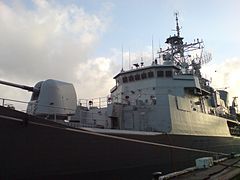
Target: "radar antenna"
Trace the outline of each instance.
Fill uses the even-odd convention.
[[[184,38],[180,36],[180,30],[178,18],[179,13],[177,11],[175,14],[174,12],[176,23],[176,29],[173,31],[177,31],[177,35],[175,34],[166,39],[166,43],[169,45],[167,49],[163,50],[160,47],[159,56],[163,58],[162,59],[164,64],[172,64],[181,67],[181,72],[184,74],[190,73],[191,70],[193,70],[196,74],[200,76],[200,72],[201,64],[205,64],[211,60],[211,55],[209,54],[205,54],[203,58],[203,55],[201,51],[200,57],[196,56],[195,58],[191,58],[191,56],[190,52],[193,51],[203,49],[203,41],[198,39],[192,43],[184,43],[183,40]],[[193,69],[190,69],[191,65]]]
[[[212,54],[209,52],[204,52],[202,55],[200,63],[203,65],[209,63],[212,59]]]

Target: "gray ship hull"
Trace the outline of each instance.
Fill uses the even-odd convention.
[[[82,130],[77,130],[68,128],[60,124],[41,119],[16,111],[2,107],[0,107],[0,142],[1,146],[0,151],[0,179],[82,179],[151,179],[153,172],[160,171],[164,173],[182,169],[194,165],[195,158],[206,156],[213,156],[213,154],[205,152],[199,152],[154,145],[142,143],[104,136],[99,136],[93,133]],[[154,136],[142,135],[130,135],[125,134],[120,136],[132,139],[137,139],[146,142],[152,142],[217,152],[222,153],[240,152],[240,139],[235,137],[215,137],[182,135],[158,135]]]

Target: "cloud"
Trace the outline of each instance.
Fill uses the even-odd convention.
[[[84,64],[80,64],[77,69],[76,75],[78,82],[78,84],[76,84],[77,89],[79,90],[78,94],[84,94],[85,96],[81,98],[97,98],[100,96],[104,96],[106,97],[110,92],[110,88],[112,88],[115,84],[114,80],[112,79],[115,72],[116,74],[118,67],[115,63],[116,62],[112,61],[113,57],[111,58],[101,57],[97,57],[99,58],[91,59]]]
[[[33,85],[39,81],[51,78],[74,83],[79,88],[76,93],[80,96],[85,96],[85,91],[80,91],[83,89],[95,88],[96,81],[99,82],[108,82],[112,77],[110,69],[111,60],[102,58],[89,59],[90,55],[100,40],[101,36],[107,29],[109,21],[109,17],[107,17],[107,12],[111,11],[111,4],[104,4],[102,9],[96,14],[86,12],[82,7],[73,4],[61,5],[56,1],[34,0],[31,7],[29,7],[18,1],[13,3],[7,4],[0,1],[0,79],[6,80],[28,85]],[[9,88],[4,87],[0,87],[2,97],[10,97],[15,99],[22,98],[23,94],[15,93],[20,90],[12,90],[13,94],[9,93]],[[102,95],[103,92],[99,93],[95,92],[95,96]],[[87,84],[83,85],[87,80]],[[96,75],[98,79],[94,78]]]
[[[232,101],[232,97],[237,96],[240,98],[240,94],[239,90],[240,86],[240,78],[239,80],[240,74],[240,70],[239,72],[240,66],[240,58],[234,57],[232,58],[226,59],[226,60],[219,64],[211,64],[208,66],[207,64],[204,68],[203,66],[203,73],[208,75],[208,77],[211,77],[212,81],[212,86],[216,89],[226,89],[229,93],[230,98],[229,99],[230,104]]]

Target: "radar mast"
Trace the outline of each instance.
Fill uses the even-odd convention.
[[[176,17],[176,26],[177,36],[180,37],[180,30],[178,22],[178,14],[180,13],[176,12],[174,13]]]
[[[178,13],[174,13],[176,22],[176,29],[173,31],[176,31],[178,35],[174,34],[174,35],[167,38],[165,43],[169,45],[169,47],[168,48],[164,50],[160,49],[159,53],[158,51],[160,58],[161,56],[164,63],[165,64],[170,64],[178,66],[181,70],[183,74],[189,73],[190,69],[188,68],[191,66],[195,66],[191,68],[198,74],[199,74],[199,70],[201,65],[201,62],[202,58],[191,58],[192,53],[191,55],[189,52],[200,49],[203,49],[203,42],[198,39],[193,41],[195,42],[191,43],[183,43],[184,38],[180,36],[180,29],[179,22]]]

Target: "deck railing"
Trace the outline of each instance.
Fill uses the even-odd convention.
[[[108,97],[98,97],[100,98],[85,99],[79,99],[78,101],[78,105],[90,108],[93,107],[101,108],[106,107],[107,107],[108,101]]]
[[[28,102],[24,101],[21,101],[12,99],[4,98],[0,98],[1,104],[1,106],[7,107],[13,109],[20,110],[18,111],[26,112],[26,107],[27,109]]]
[[[51,108],[60,109],[71,110],[71,109],[60,107],[54,106],[50,106],[38,104],[37,105],[30,102],[16,100],[12,99],[4,98],[0,98],[0,106],[3,106],[12,109],[27,113],[27,106],[28,108],[28,109],[35,108],[38,106],[50,107]],[[102,98],[97,98],[89,100],[87,99],[83,99],[79,100],[79,104],[78,105],[82,104],[82,106],[85,106],[90,109],[93,108],[97,107],[98,108],[102,108],[107,106],[107,98],[105,97],[100,97]],[[90,120],[95,121],[93,120],[97,121],[99,120],[96,115],[97,115],[102,112],[100,111],[95,111],[97,112],[92,111],[90,117],[83,117],[85,118],[81,120],[84,121],[84,120],[88,121]],[[50,115],[44,114],[44,117],[48,119],[48,117],[53,117],[53,120],[57,120],[58,114],[48,114]],[[81,124],[81,122],[79,122],[77,126],[91,127],[95,125],[89,124]],[[73,123],[69,125],[76,125],[76,123]],[[91,101],[91,103],[88,102]]]

